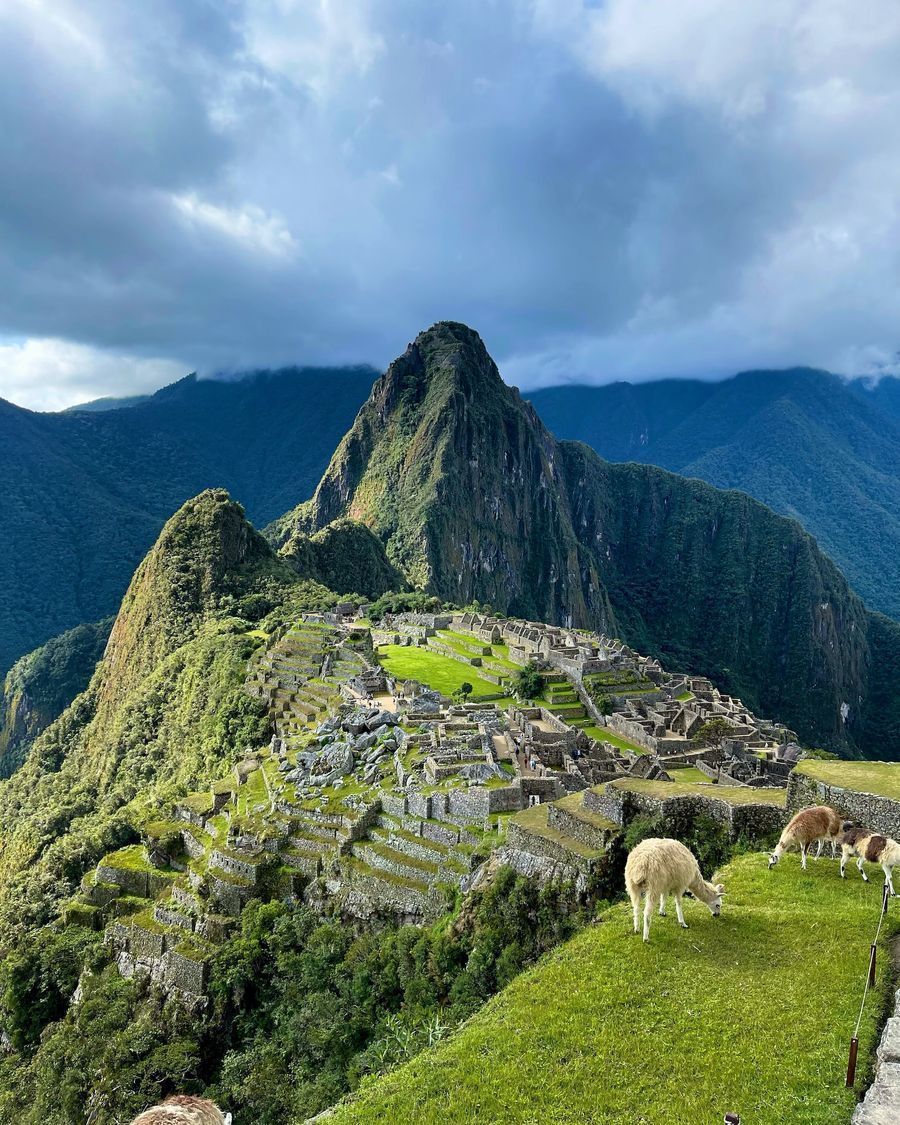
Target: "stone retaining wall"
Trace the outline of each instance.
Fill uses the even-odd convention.
[[[251,886],[237,884],[221,878],[217,877],[214,871],[210,870],[207,875],[211,896],[217,901],[223,912],[234,917],[239,917],[244,905],[251,899],[253,890]]]
[[[824,804],[830,805],[848,818],[885,835],[900,839],[900,801],[843,787],[830,785],[812,778],[795,770],[788,779],[787,796],[788,811],[792,814],[811,805]]]
[[[536,833],[531,832],[524,826],[517,824],[514,820],[509,823],[505,845],[510,849],[528,852],[534,855],[538,855],[585,875],[589,874],[598,861],[582,856],[560,844]]]
[[[703,795],[677,796],[663,798],[626,790],[611,788],[604,791],[586,790],[584,797],[584,806],[623,826],[636,814],[661,815],[668,819],[691,821],[703,814],[727,826],[732,837],[745,837],[751,841],[765,839],[786,825],[790,815],[786,809],[762,803],[733,805],[724,800]]]
[[[863,1100],[856,1108],[851,1119],[851,1125],[893,1125],[900,1120],[900,990],[895,994],[892,1014],[886,1024],[876,1052],[876,1067],[874,1079]]]
[[[213,849],[210,854],[210,865],[229,874],[254,884],[258,882],[259,870],[262,865],[245,861],[233,856],[226,855],[217,849]]]
[[[569,836],[587,846],[601,850],[605,848],[615,829],[604,829],[592,824],[588,821],[580,818],[556,804],[549,804],[548,809],[548,825],[565,835]]]
[[[100,882],[118,885],[125,893],[144,898],[152,898],[169,886],[171,879],[161,874],[138,869],[113,867],[101,863],[97,869],[97,878]]]

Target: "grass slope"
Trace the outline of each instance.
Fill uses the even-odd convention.
[[[498,685],[478,677],[476,668],[439,653],[419,647],[389,645],[379,648],[379,658],[384,668],[393,676],[402,680],[415,680],[434,690],[449,696],[465,682],[471,683],[473,689],[472,698],[487,695],[496,695],[500,693]]]
[[[451,1037],[394,1072],[363,1087],[356,1099],[339,1106],[328,1125],[402,1121],[441,1125],[491,1123],[686,1125],[720,1121],[729,1109],[755,1125],[846,1125],[856,1098],[843,1087],[847,1048],[857,1013],[880,902],[880,887],[840,883],[836,863],[821,861],[802,873],[796,859],[769,873],[761,854],[737,858],[722,874],[729,892],[722,919],[713,919],[703,906],[687,899],[684,912],[691,930],[682,932],[673,917],[655,918],[649,946],[631,934],[630,907],[622,904],[516,980]],[[861,1060],[869,1060],[875,1044],[879,1011],[888,994],[881,954],[878,995],[869,999],[861,1031]],[[900,913],[895,905],[888,929],[897,930]]]
[[[798,772],[829,785],[840,787],[848,787],[858,791],[900,801],[900,763],[863,761],[856,762],[805,760],[797,768]]]

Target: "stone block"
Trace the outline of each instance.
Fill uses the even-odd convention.
[[[900,1119],[900,1063],[884,1062],[878,1068],[875,1079],[864,1099],[857,1107],[851,1119],[851,1125],[896,1125]]]
[[[887,1021],[877,1051],[877,1057],[880,1063],[900,1063],[900,1016],[895,1015]]]

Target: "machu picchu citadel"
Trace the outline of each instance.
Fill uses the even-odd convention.
[[[577,630],[468,612],[387,614],[376,626],[366,621],[367,606],[339,605],[332,612],[311,614],[267,639],[248,664],[246,692],[266,704],[274,730],[267,746],[247,747],[228,776],[174,804],[172,819],[145,824],[140,843],[105,856],[63,912],[68,921],[104,929],[123,975],[146,973],[163,986],[195,999],[204,996],[205,961],[211,949],[233,932],[244,906],[253,898],[295,897],[358,919],[384,917],[418,925],[440,917],[455,891],[467,891],[499,864],[544,880],[571,880],[581,886],[604,859],[607,844],[634,811],[688,805],[726,823],[734,838],[761,839],[787,823],[787,777],[801,753],[790,729],[758,718],[703,678],[671,672],[613,639]],[[390,670],[394,654],[432,654],[494,690],[456,699]],[[520,701],[505,694],[511,675],[530,666],[541,674],[541,698]],[[714,746],[702,736],[713,729]]]

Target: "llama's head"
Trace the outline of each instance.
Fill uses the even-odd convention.
[[[778,862],[780,858],[780,854],[776,851],[770,854],[768,862],[768,868],[770,869],[775,866]]]
[[[713,895],[708,899],[706,903],[711,913],[715,917],[719,917],[721,912],[722,899],[725,892],[724,885],[720,883],[708,885]]]

